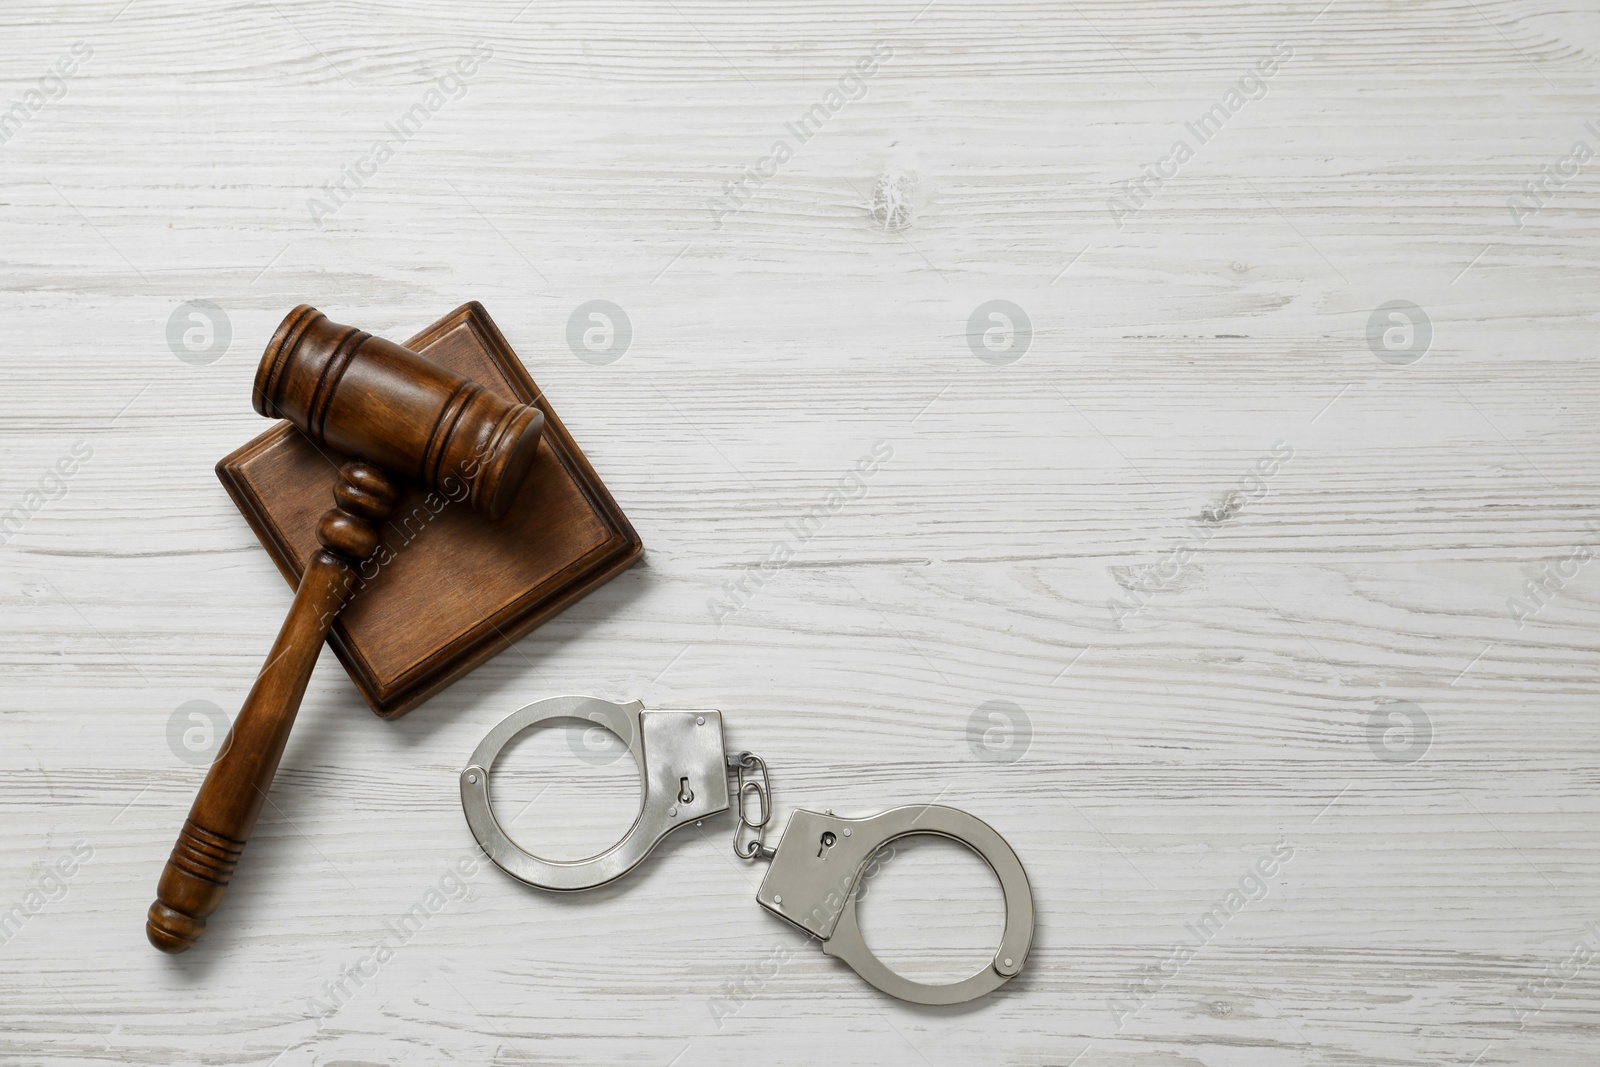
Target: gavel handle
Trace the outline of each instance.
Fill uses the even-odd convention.
[[[206,919],[218,908],[270,788],[323,643],[339,611],[350,601],[356,587],[354,565],[371,556],[380,540],[374,524],[386,517],[394,505],[398,489],[383,470],[360,462],[344,466],[334,495],[338,505],[323,516],[317,534],[322,547],[309,560],[282,628],[194,802],[158,883],[157,898],[148,911],[146,933],[154,947],[175,954],[190,948],[206,929]]]

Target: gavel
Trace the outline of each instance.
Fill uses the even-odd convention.
[[[308,560],[283,626],[196,798],[163,871],[145,928],[153,946],[169,953],[185,952],[200,936],[223,897],[270,788],[324,640],[359,585],[356,568],[374,555],[382,540],[379,527],[393,509],[404,479],[461,499],[488,521],[501,517],[511,505],[531,469],[546,421],[535,406],[509,403],[479,385],[402,346],[331,321],[315,308],[302,305],[285,317],[266,348],[254,381],[253,405],[262,416],[287,419],[320,449],[354,457],[340,468],[331,508],[320,519],[316,537],[321,547]]]

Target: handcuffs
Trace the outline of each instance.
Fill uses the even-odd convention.
[[[540,889],[567,892],[598,888],[633,870],[673,830],[730,808],[729,778],[734,778],[733,803],[738,813],[733,849],[742,859],[772,862],[756,894],[760,906],[820,940],[825,954],[842,960],[875,988],[900,999],[926,1005],[958,1004],[990,993],[1022,970],[1033,935],[1033,901],[1026,873],[1007,841],[985,822],[959,809],[933,804],[903,806],[860,819],[795,809],[775,849],[762,841],[773,811],[765,761],[747,751],[729,758],[724,747],[720,711],[646,710],[638,700],[622,705],[591,696],[561,696],[532,703],[504,719],[483,738],[459,778],[465,818],[484,853],[513,878]],[[862,873],[880,847],[912,834],[952,838],[977,853],[998,876],[1006,908],[1004,931],[991,965],[964,980],[939,986],[910,980],[889,969],[867,948],[856,921],[856,901]],[[534,856],[516,844],[500,826],[490,804],[490,776],[497,756],[513,738],[535,725],[555,719],[587,720],[621,738],[642,772],[641,811],[623,838],[596,856],[576,861],[553,861]]]

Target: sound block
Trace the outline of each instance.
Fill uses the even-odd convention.
[[[492,523],[443,493],[408,486],[383,532],[385,545],[359,569],[357,590],[327,639],[375,714],[396,718],[506,648],[518,638],[628,568],[643,551],[639,537],[482,306],[475,302],[462,306],[406,342],[405,346],[511,400],[537,405],[547,419],[532,471],[510,512]],[[285,421],[222,459],[216,468],[220,480],[290,585],[297,587],[307,559],[318,549],[315,525],[331,504],[338,469],[349,457],[321,450]]]

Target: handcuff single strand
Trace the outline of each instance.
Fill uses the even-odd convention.
[[[484,852],[512,877],[543,890],[570,892],[600,887],[633,870],[673,829],[735,807],[734,851],[741,859],[771,861],[756,897],[762,907],[820,940],[824,954],[839,958],[880,991],[910,1002],[933,1005],[959,1004],[994,991],[1021,971],[1031,944],[1034,923],[1031,889],[1019,859],[1002,836],[981,819],[958,809],[936,804],[903,806],[860,819],[796,808],[775,848],[763,843],[774,810],[766,761],[747,751],[729,758],[723,745],[720,711],[646,710],[640,702],[617,704],[594,697],[566,695],[530,704],[498,723],[477,747],[459,779],[466,821]],[[855,918],[862,873],[878,850],[903,836],[930,835],[956,840],[978,854],[996,874],[1006,903],[1005,927],[992,964],[960,982],[934,985],[913,981],[890,970],[866,946]],[[622,839],[595,856],[575,861],[553,861],[530,855],[503,832],[490,805],[489,782],[495,758],[514,737],[541,722],[573,718],[590,721],[620,737],[639,767],[643,787],[639,815]]]

